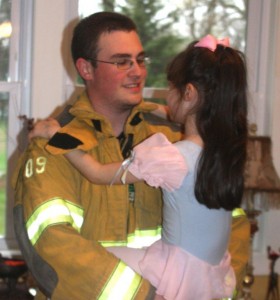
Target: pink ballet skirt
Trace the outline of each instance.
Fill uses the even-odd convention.
[[[219,265],[211,265],[176,246],[164,243],[161,239],[148,248],[144,257],[139,263],[140,268],[144,278],[148,279],[157,290],[157,294],[161,295],[167,300],[204,300],[219,299],[227,297],[232,297],[236,283],[234,271],[230,265],[231,260],[230,253],[226,253]]]
[[[136,178],[143,179],[151,186],[156,187],[160,187],[168,191],[172,191],[180,187],[187,172],[187,166],[184,158],[178,149],[161,133],[156,133],[145,140],[133,148],[134,157],[128,168],[128,169]]]

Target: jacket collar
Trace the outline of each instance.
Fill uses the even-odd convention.
[[[97,131],[104,134],[111,134],[112,130],[110,122],[102,115],[96,112],[92,107],[89,99],[85,91],[84,91],[79,98],[74,104],[72,108],[70,109],[70,113],[78,119],[85,121],[89,126],[93,126],[95,129]],[[130,131],[129,128],[137,125],[143,120],[142,113],[150,112],[156,109],[156,104],[147,103],[142,99],[141,103],[133,108],[126,124],[125,131]]]

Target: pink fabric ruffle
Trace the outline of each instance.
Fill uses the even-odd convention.
[[[138,178],[146,181],[151,186],[156,187],[160,187],[168,191],[172,191],[180,187],[187,172],[187,166],[184,158],[178,149],[161,133],[156,133],[133,148],[135,156],[133,161],[128,168],[131,173]]]
[[[231,259],[230,254],[227,252],[219,265],[213,266],[203,261],[178,247],[164,243],[160,240],[149,247],[143,259],[139,264],[141,270],[144,278],[148,279],[157,289],[157,294],[162,295],[167,300],[205,300],[225,298],[232,296],[235,288],[236,282],[234,271],[230,265]]]

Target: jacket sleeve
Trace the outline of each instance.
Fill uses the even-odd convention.
[[[250,253],[250,224],[248,219],[246,215],[242,209],[237,209],[233,211],[232,217],[233,215],[232,228],[231,235],[229,245],[229,251],[231,254],[232,261],[232,265],[234,269],[237,281],[237,291],[242,287],[242,283],[246,270],[246,266],[248,262]]]
[[[80,198],[78,192],[81,178],[78,172],[70,166],[69,162],[61,156],[52,156],[44,150],[45,141],[40,139],[30,145],[20,162],[18,169],[14,175],[13,182],[15,190],[14,225],[20,248],[25,259],[42,292],[53,300],[70,299],[117,299],[113,297],[118,294],[118,299],[154,299],[155,289],[138,274],[104,248],[96,241],[87,239],[81,235],[83,220],[85,216],[84,208],[80,202]],[[119,298],[120,294],[124,297]]]

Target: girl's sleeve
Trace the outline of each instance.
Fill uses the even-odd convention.
[[[88,125],[87,120],[82,120],[75,118],[66,126],[62,127],[58,130],[48,142],[44,148],[51,154],[56,155],[65,154],[73,150],[79,149],[85,151],[87,151],[95,147],[98,143],[95,138],[92,126]]]
[[[128,171],[138,178],[146,181],[151,186],[156,187],[160,187],[168,191],[172,191],[180,187],[187,173],[187,166],[184,158],[176,146],[171,143],[162,133],[156,133],[138,145],[133,148],[134,158],[128,168]]]

